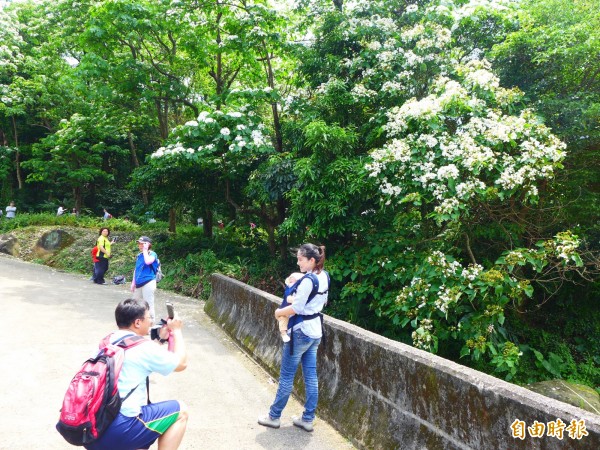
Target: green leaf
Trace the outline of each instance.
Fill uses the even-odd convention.
[[[463,346],[460,352],[460,356],[461,358],[465,356],[470,355],[471,351],[471,349],[469,347],[465,346]]]

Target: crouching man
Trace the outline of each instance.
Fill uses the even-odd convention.
[[[187,365],[187,355],[182,332],[182,322],[176,317],[167,321],[167,327],[173,344],[171,350],[153,341],[148,341],[126,350],[123,364],[118,380],[118,390],[123,402],[119,414],[100,438],[86,448],[90,450],[124,450],[147,449],[158,439],[158,450],[173,450],[178,448],[186,430],[188,415],[185,405],[181,402],[174,400],[148,404],[148,396],[146,379],[154,371],[165,376],[173,372],[183,371]],[[116,307],[115,316],[118,329],[107,338],[112,342],[124,337],[133,335],[148,336],[152,323],[148,303],[143,300],[126,299]]]

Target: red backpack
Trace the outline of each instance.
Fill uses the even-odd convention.
[[[72,445],[81,446],[89,444],[98,439],[113,421],[119,412],[123,401],[129,397],[139,385],[134,388],[121,400],[117,385],[126,350],[147,341],[143,336],[135,335],[128,335],[112,343],[106,338],[100,343],[100,351],[97,356],[87,360],[73,378],[65,395],[60,413],[60,417],[56,427],[59,433]]]
[[[97,256],[98,252],[98,248],[97,245],[92,248],[91,253],[92,260],[94,263],[99,262],[99,260]]]

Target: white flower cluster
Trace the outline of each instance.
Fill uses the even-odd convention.
[[[462,268],[461,264],[457,261],[448,262],[446,255],[443,252],[435,250],[427,259],[428,263],[433,266],[440,267],[443,274],[446,278],[455,277],[458,270]]]
[[[437,169],[436,178],[441,181],[449,179],[457,179],[459,176],[459,171],[455,164],[448,164]]]
[[[351,91],[351,92],[355,98],[359,99],[364,98],[370,98],[375,97],[377,96],[377,92],[373,91],[375,90],[368,89],[362,84],[356,84]]]
[[[542,124],[530,110],[523,110],[519,116],[506,115],[490,106],[476,93],[485,90],[492,94],[503,91],[497,84],[497,78],[490,73],[487,61],[470,61],[466,64],[457,66],[455,70],[465,84],[441,75],[433,85],[433,93],[420,99],[412,98],[399,107],[394,107],[387,111],[388,122],[384,127],[389,140],[382,148],[371,151],[372,160],[366,166],[372,177],[380,177],[381,192],[386,196],[398,196],[405,190],[411,191],[418,190],[428,192],[438,203],[434,210],[439,216],[449,215],[460,209],[462,203],[493,188],[500,188],[508,191],[520,189],[531,198],[537,196],[536,182],[553,177],[556,167],[565,157],[565,145]],[[450,119],[458,125],[452,128],[441,126]],[[416,127],[419,131],[407,134],[408,130]]]
[[[366,44],[365,43],[365,48],[372,51],[376,51],[380,49],[381,49],[382,45],[379,41],[373,41]]]
[[[419,327],[412,334],[413,344],[416,348],[420,348],[426,350],[430,350],[433,343],[433,340],[431,332],[433,329],[433,325],[432,320],[428,319],[422,319],[419,323]]]
[[[215,118],[214,120],[211,116],[210,118],[210,113],[204,111],[200,113],[197,119],[198,122],[207,123],[215,123]]]
[[[461,277],[469,281],[474,281],[484,269],[482,265],[476,264],[471,264],[466,268],[464,268],[461,274]]]
[[[438,297],[434,303],[434,304],[443,314],[447,314],[450,304],[454,302],[457,302],[458,298],[456,293],[453,293],[451,289],[444,285],[443,284],[437,292]]]
[[[454,198],[448,198],[442,200],[440,204],[435,207],[434,210],[438,215],[448,215],[455,211],[458,207],[460,203],[459,203],[458,199]]]
[[[195,149],[191,148],[185,148],[182,144],[178,142],[179,143],[167,145],[169,146],[159,148],[158,150],[151,154],[151,158],[158,158],[167,156],[171,156],[181,154],[191,154],[195,153]]]
[[[255,146],[261,146],[266,144],[267,142],[266,138],[260,130],[253,130],[251,133],[251,137]]]
[[[344,82],[332,76],[328,81],[323,83],[316,88],[316,93],[321,95],[329,93],[344,87]]]
[[[486,60],[479,60],[473,59],[468,62],[465,67],[467,69],[464,81],[465,85],[469,88],[478,87],[487,91],[492,91],[498,89],[499,85],[499,78],[490,71],[492,65]]]
[[[414,40],[419,37],[425,33],[425,26],[419,23],[410,28],[403,30],[401,34],[401,37],[404,42],[409,42]]]
[[[381,89],[382,92],[390,92],[399,94],[404,92],[406,91],[408,86],[404,83],[397,81],[392,80],[390,81],[386,81],[382,84]]]
[[[372,153],[373,159],[372,163],[367,164],[367,168],[370,172],[370,176],[374,177],[378,175],[385,166],[387,162],[392,162],[397,161],[407,163],[411,160],[411,149],[405,141],[400,139],[393,139],[385,144],[383,148],[376,150]]]
[[[571,260],[575,260],[576,253],[577,249],[580,245],[580,241],[578,237],[567,232],[559,233],[555,238],[554,244],[555,248],[558,258],[567,261]]]

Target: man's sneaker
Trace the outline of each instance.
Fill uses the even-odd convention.
[[[280,419],[278,418],[276,419],[272,419],[268,414],[258,418],[258,424],[268,427],[275,428],[280,428]]]
[[[308,432],[312,432],[314,430],[313,423],[304,421],[301,417],[293,417],[293,425],[297,427],[301,428]]]

